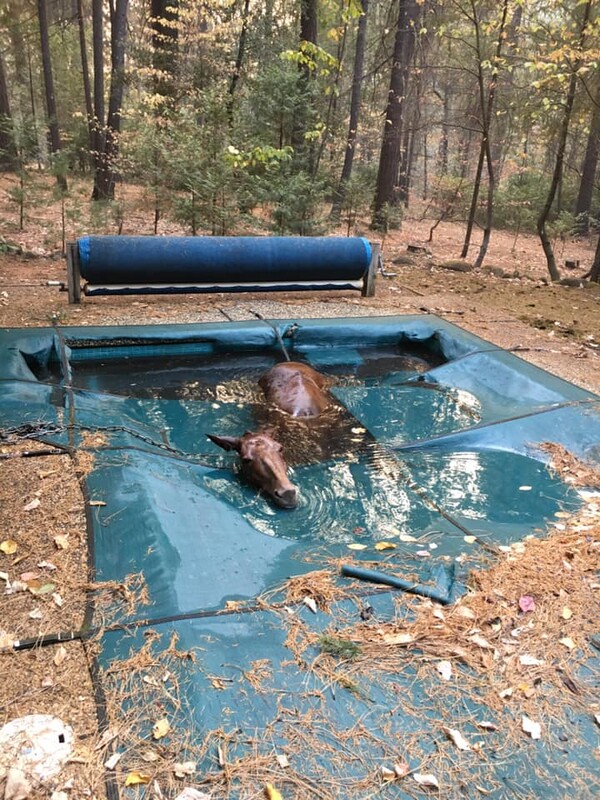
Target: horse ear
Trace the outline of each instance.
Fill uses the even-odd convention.
[[[227,451],[235,450],[239,452],[240,446],[240,439],[236,437],[224,436],[220,436],[209,434],[205,434],[209,439],[218,446]]]

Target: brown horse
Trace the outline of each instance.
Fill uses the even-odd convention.
[[[246,432],[243,436],[239,437],[220,436],[207,434],[208,438],[220,447],[228,451],[234,450],[239,453],[241,461],[241,468],[240,473],[246,480],[266,493],[273,499],[276,504],[285,509],[292,509],[296,507],[298,500],[298,489],[289,480],[287,474],[288,468],[282,453],[282,445],[265,432]]]
[[[261,377],[258,382],[268,401],[281,410],[294,417],[307,418],[320,416],[330,404],[331,400],[326,390],[327,379],[311,367],[302,363],[289,361],[276,365]]]

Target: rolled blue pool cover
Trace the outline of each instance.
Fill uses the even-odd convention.
[[[78,240],[81,277],[93,284],[204,283],[216,282],[235,283],[258,281],[273,282],[339,280],[360,280],[367,271],[371,260],[371,246],[368,240],[358,237],[182,237],[125,236],[86,236]]]

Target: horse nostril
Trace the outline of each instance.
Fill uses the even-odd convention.
[[[292,489],[280,490],[275,490],[274,495],[277,500],[281,502],[282,505],[289,506],[293,506],[297,505],[298,493],[297,489],[293,488]]]

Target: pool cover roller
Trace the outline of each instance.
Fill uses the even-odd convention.
[[[379,247],[360,237],[168,237],[146,236],[86,236],[69,245],[67,258],[69,298],[72,303],[80,300],[80,280],[84,281],[84,294],[133,294],[156,293],[338,289],[358,289],[366,296],[374,294],[374,276],[379,256]]]

